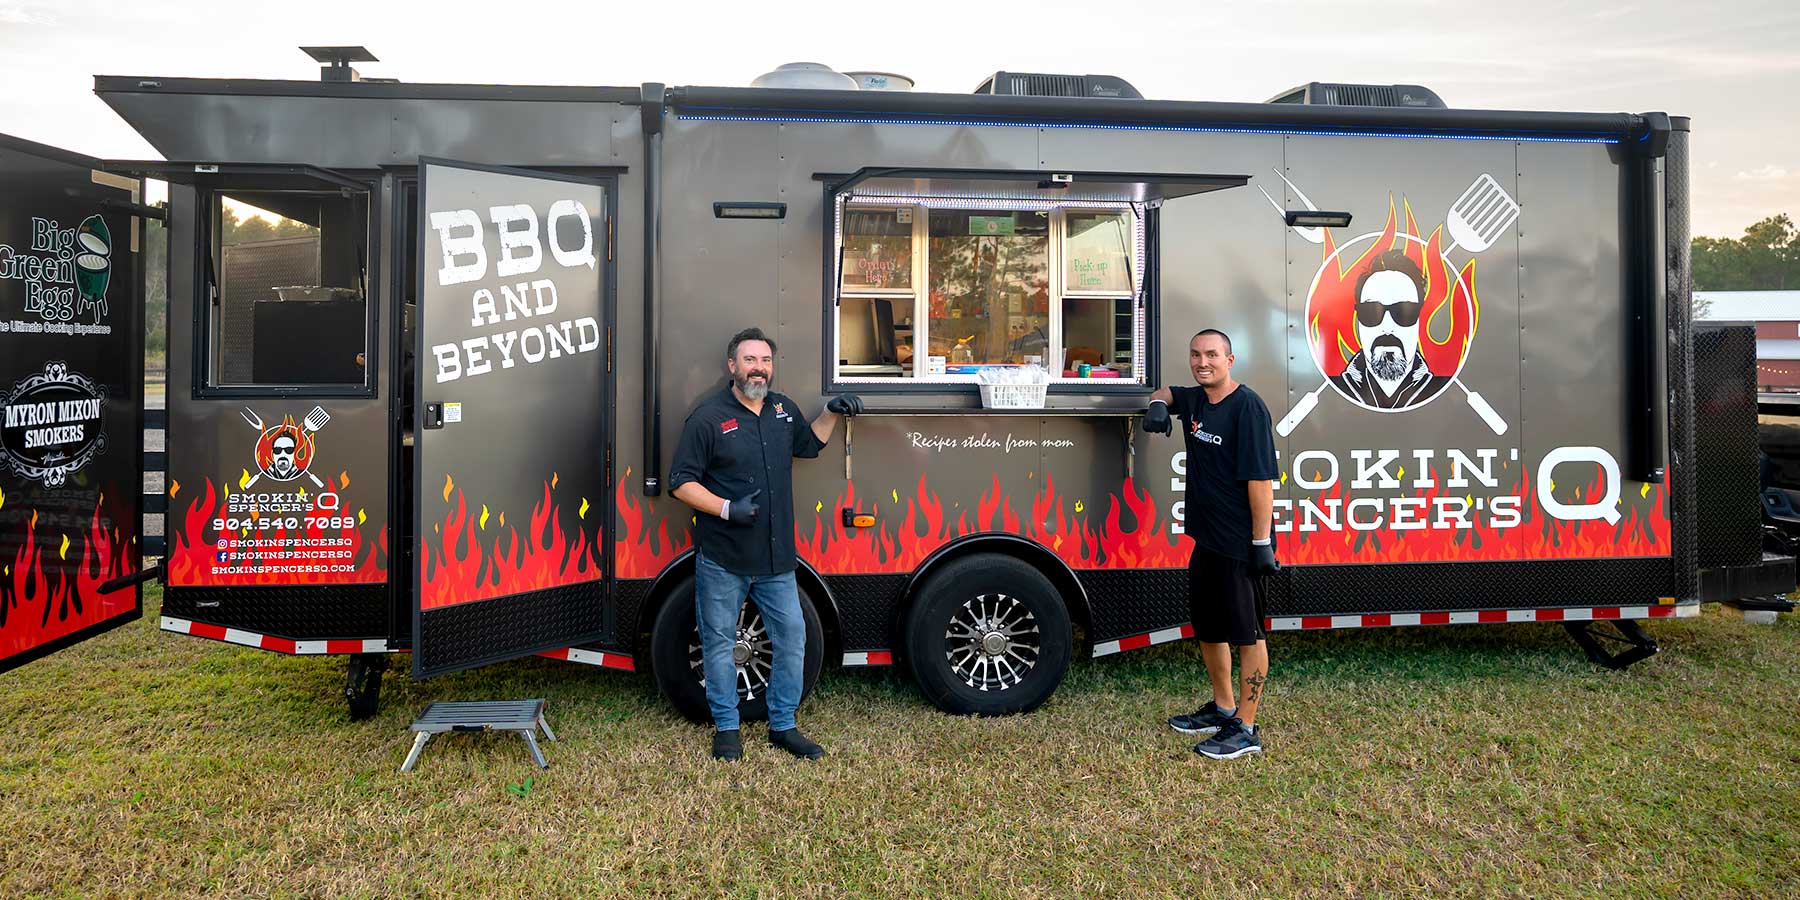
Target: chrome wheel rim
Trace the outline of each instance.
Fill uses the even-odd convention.
[[[759,611],[747,603],[740,611],[733,651],[733,656],[737,671],[737,688],[741,700],[750,700],[766,692],[772,669],[772,642]],[[697,625],[690,639],[689,652],[691,672],[703,688],[706,684],[704,669],[704,654]]]
[[[945,629],[946,659],[954,675],[968,686],[981,691],[1004,691],[1020,685],[1035,667],[1041,654],[1041,632],[1034,614],[1019,598],[1002,593],[980,594],[965,602],[952,616]]]

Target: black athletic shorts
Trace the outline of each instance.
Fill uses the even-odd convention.
[[[1249,563],[1229,558],[1195,545],[1190,558],[1188,572],[1190,612],[1196,638],[1202,642],[1249,646],[1265,638],[1264,621],[1266,602],[1264,579],[1253,574]]]

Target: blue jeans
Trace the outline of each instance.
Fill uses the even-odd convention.
[[[707,697],[717,730],[739,729],[738,671],[734,658],[739,614],[747,597],[757,603],[772,643],[773,664],[767,691],[769,726],[772,732],[796,728],[795,713],[803,691],[806,628],[793,571],[777,575],[749,576],[734,574],[697,552],[696,557],[696,613],[702,648]]]

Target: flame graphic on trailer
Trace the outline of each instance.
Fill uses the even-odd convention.
[[[40,541],[39,513],[33,510],[25,520],[24,539],[16,552],[0,558],[0,661],[134,609],[137,600],[130,590],[100,596],[98,589],[104,582],[136,572],[128,531],[111,523],[102,494],[80,532]],[[0,509],[6,505],[6,494],[0,490]]]
[[[600,513],[586,497],[565,506],[566,502],[576,499],[556,490],[562,479],[555,472],[545,483],[523,529],[503,511],[494,511],[484,504],[471,504],[452,478],[447,477],[439,495],[447,510],[423,541],[424,553],[420,559],[421,609],[431,609],[591,580],[600,577],[603,563],[595,529],[580,526]],[[577,525],[565,528],[565,516],[573,511]]]

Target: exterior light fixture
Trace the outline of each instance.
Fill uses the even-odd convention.
[[[743,201],[741,202],[714,202],[713,207],[715,217],[723,219],[784,219],[788,205],[783,202],[765,202]]]
[[[1301,210],[1287,210],[1284,215],[1285,223],[1292,227],[1346,227],[1350,224],[1352,217],[1350,213],[1344,212]]]

